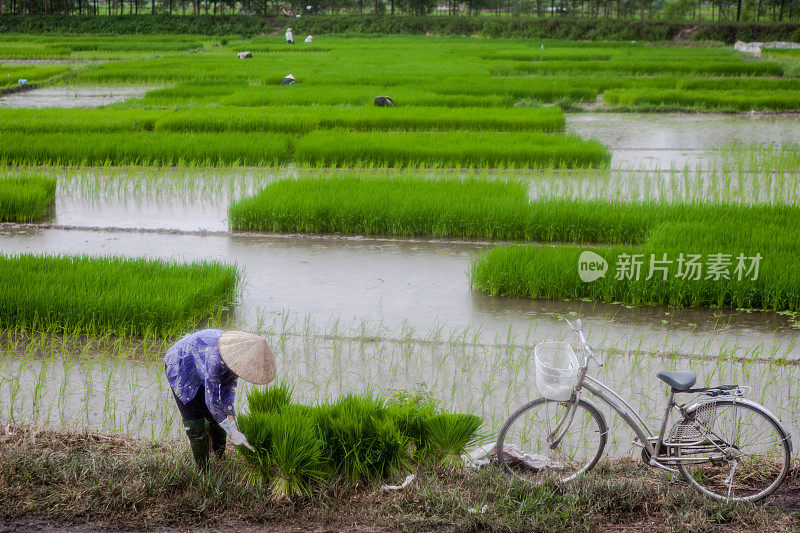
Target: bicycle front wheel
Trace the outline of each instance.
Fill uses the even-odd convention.
[[[766,497],[778,488],[788,473],[791,453],[788,434],[778,421],[753,402],[728,398],[702,403],[674,426],[671,440],[681,442],[675,449],[677,458],[696,462],[678,462],[678,468],[684,478],[700,492],[714,499],[726,501],[755,501]]]
[[[523,406],[510,416],[501,429],[496,446],[497,459],[505,470],[522,478],[533,481],[551,479],[562,482],[571,481],[595,466],[602,454],[607,438],[607,428],[604,418],[594,405],[582,399],[578,402],[572,419],[568,419],[570,403],[539,398]]]

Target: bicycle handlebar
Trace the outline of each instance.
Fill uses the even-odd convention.
[[[588,365],[588,359],[593,359],[597,363],[599,367],[603,367],[603,363],[597,359],[594,355],[592,347],[589,344],[582,329],[582,323],[580,319],[577,319],[574,326],[569,320],[565,318],[565,320],[569,326],[572,331],[578,335],[581,342],[586,352],[585,358]]]

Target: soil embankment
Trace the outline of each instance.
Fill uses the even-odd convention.
[[[642,466],[640,462],[623,460],[599,465],[596,472],[567,487],[526,485],[493,469],[478,472],[422,469],[414,483],[402,492],[386,493],[375,486],[341,481],[317,488],[309,498],[294,501],[278,500],[258,481],[243,475],[243,465],[231,449],[229,462],[213,464],[210,477],[198,476],[183,442],[155,442],[102,434],[58,433],[26,427],[10,427],[0,434],[0,532],[23,531],[68,531],[84,533],[91,530],[120,531],[210,531],[216,528],[241,531],[458,531],[493,530],[670,531],[677,530],[790,532],[800,527],[800,517],[796,511],[800,500],[800,484],[795,473],[767,505],[727,505],[706,500],[681,482],[670,482],[668,476]]]

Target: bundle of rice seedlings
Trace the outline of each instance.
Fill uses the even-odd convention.
[[[252,413],[240,416],[238,422],[239,427],[255,451],[240,450],[245,457],[270,484],[273,491],[280,496],[290,497],[310,494],[312,485],[325,480],[328,476],[322,442],[319,438],[308,407],[287,405],[279,411],[267,413]]]
[[[388,408],[388,412],[400,432],[409,438],[415,449],[415,460],[425,455],[428,438],[427,424],[428,420],[436,414],[435,408],[430,405],[422,405],[406,404],[404,405],[393,405]]]
[[[270,450],[272,445],[272,434],[270,430],[269,423],[272,413],[262,412],[256,412],[251,409],[250,413],[242,414],[237,417],[237,425],[239,429],[247,438],[250,445],[254,448],[255,452],[251,452],[243,447],[236,447],[253,464],[260,467],[266,468]],[[268,470],[261,472],[268,478]]]
[[[467,446],[476,442],[479,436],[478,431],[482,424],[482,419],[476,415],[466,414],[439,413],[430,417],[425,421],[425,427],[427,443],[426,450],[429,456],[444,466],[464,466],[460,457],[464,452]]]
[[[249,408],[251,413],[271,413],[280,411],[285,406],[291,404],[293,390],[287,383],[281,382],[262,389],[251,389],[247,397]]]
[[[330,406],[321,406],[314,412],[320,435],[325,447],[325,454],[331,462],[334,470],[352,480],[371,479],[381,479],[403,470],[409,463],[408,439],[397,427],[394,421],[386,412],[386,408],[382,402],[368,394],[362,395],[346,395]]]
[[[323,453],[323,443],[319,438],[315,428],[305,409],[300,406],[286,407],[282,412],[271,414],[267,420],[267,427],[272,436],[269,460],[273,470],[271,486],[276,494],[290,497],[303,494],[309,495],[312,484],[326,479],[327,475]]]

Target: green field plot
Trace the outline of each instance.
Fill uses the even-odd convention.
[[[0,153],[8,164],[35,164],[40,163],[78,165],[86,164],[99,165],[107,164],[174,165],[186,163],[197,163],[211,165],[269,165],[288,160],[290,156],[292,139],[285,134],[253,134],[233,132],[217,133],[138,132],[134,133],[47,133],[34,136],[18,132],[0,135]]]
[[[793,110],[799,107],[798,99],[799,95],[797,90],[771,90],[760,92],[752,90],[732,90],[726,91],[712,90],[669,90],[647,89],[618,89],[604,92],[604,102],[612,108],[637,109],[684,110],[688,109],[730,111],[767,110]]]
[[[603,144],[595,141],[586,141],[574,135],[551,135],[543,133],[494,133],[472,132],[422,133],[390,132],[356,132],[341,130],[317,130],[299,138],[295,148],[295,160],[317,166],[359,166],[364,163],[374,163],[394,167],[427,165],[450,167],[516,167],[531,168],[554,167],[598,167],[607,166],[610,160],[610,154]]]
[[[199,321],[219,314],[235,297],[239,277],[235,268],[215,263],[180,264],[169,262],[137,259],[41,256],[30,255],[8,256],[0,255],[0,274],[4,282],[4,290],[0,296],[0,323],[7,328],[18,327],[34,329],[101,334],[110,333],[137,335],[153,334],[166,336],[178,334],[186,328],[195,326]]]
[[[40,83],[68,71],[69,67],[63,66],[28,64],[4,64],[0,61],[0,90],[17,86],[20,79],[25,79],[30,84]]]
[[[800,277],[800,234],[797,223],[800,218],[800,208],[785,206],[731,206],[717,205],[613,204],[609,202],[564,201],[550,212],[559,214],[548,218],[544,212],[540,223],[551,228],[543,241],[580,243],[583,247],[501,246],[475,258],[471,272],[472,286],[487,293],[515,297],[551,299],[588,299],[608,302],[681,307],[717,307],[750,308],[781,311],[800,311],[800,296],[796,290]],[[609,270],[602,278],[586,282],[578,275],[581,255],[587,249],[606,260]],[[593,242],[626,243],[625,235],[637,246],[614,246],[607,248],[592,246]],[[629,220],[615,228],[606,222],[613,219]]]
[[[0,178],[0,222],[29,222],[44,219],[50,214],[55,200],[56,180],[52,179],[30,176],[32,177],[6,177]]]

